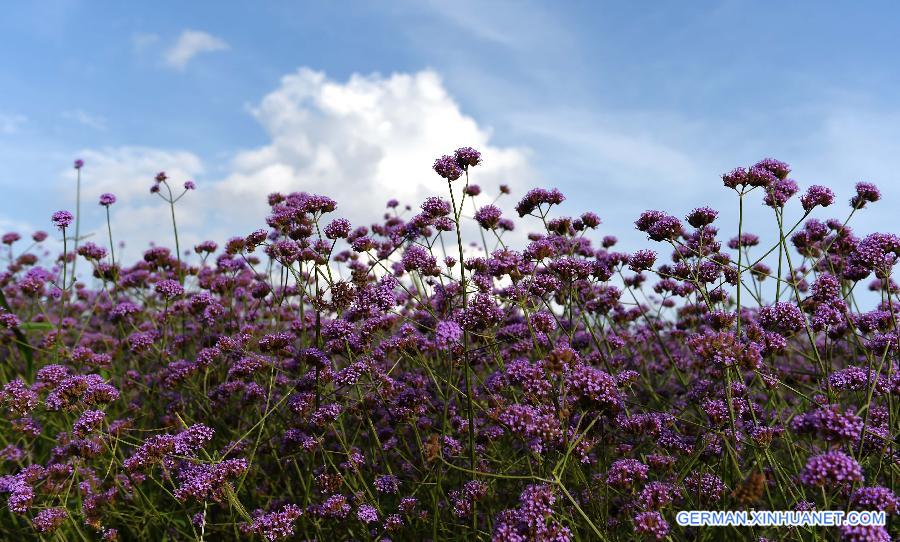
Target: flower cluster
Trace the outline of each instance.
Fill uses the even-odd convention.
[[[715,536],[678,525],[674,514],[684,509],[878,510],[897,515],[898,428],[900,289],[892,273],[900,255],[900,237],[889,233],[856,233],[848,220],[882,198],[876,186],[861,182],[840,216],[827,216],[837,207],[831,188],[800,185],[784,162],[768,158],[722,175],[722,181],[740,200],[731,211],[699,203],[675,214],[651,209],[634,218],[648,245],[623,251],[595,212],[578,209],[556,188],[535,188],[509,201],[510,188],[473,184],[482,155],[465,146],[433,162],[435,192],[420,202],[391,201],[376,222],[350,222],[328,196],[301,192],[271,194],[260,228],[218,242],[205,240],[184,251],[173,228],[175,246],[152,245],[133,262],[118,260],[113,238],[71,241],[75,215],[61,210],[50,218],[64,241],[45,247],[48,234],[9,232],[1,237],[6,259],[0,272],[0,493],[6,508],[0,527],[9,539],[336,540],[688,540]],[[885,527],[846,526],[815,534],[821,539],[888,540],[900,534],[894,517]],[[197,185],[160,172],[150,189],[171,207]],[[751,198],[779,223],[770,236],[748,230]],[[806,540],[806,530],[761,528],[726,536]],[[116,196],[94,193],[92,212],[108,216]]]

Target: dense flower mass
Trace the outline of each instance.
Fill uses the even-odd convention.
[[[484,157],[466,146],[437,159],[432,168],[444,181],[423,202],[388,201],[387,212],[375,223],[351,224],[327,195],[273,192],[260,229],[182,249],[175,230],[158,232],[175,246],[152,245],[133,263],[117,260],[113,238],[76,239],[68,229],[77,218],[64,210],[51,216],[65,241],[45,247],[46,232],[3,234],[4,268],[0,273],[0,490],[4,539],[111,540],[492,540],[500,542],[602,540],[889,540],[896,536],[900,374],[897,317],[900,289],[892,277],[900,252],[900,237],[887,233],[857,234],[847,220],[882,197],[876,186],[861,182],[843,216],[828,217],[835,194],[824,186],[800,187],[785,163],[769,158],[724,174],[721,181],[746,203],[755,197],[767,215],[801,217],[797,224],[777,224],[769,237],[748,231],[744,204],[717,210],[701,203],[675,214],[648,209],[633,224],[650,245],[622,251],[594,211],[574,210],[559,189],[534,188],[510,203],[510,188],[472,184]],[[785,527],[698,529],[677,525],[678,510],[884,510],[889,525],[801,529]],[[174,216],[176,202],[198,187],[160,172],[151,186]],[[113,194],[93,194],[93,212],[108,216]]]

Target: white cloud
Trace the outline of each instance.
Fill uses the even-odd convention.
[[[227,198],[244,199],[265,187],[265,191],[302,190],[327,193],[342,203],[342,210],[354,217],[376,219],[387,199],[394,198],[414,204],[426,196],[444,192],[446,188],[429,167],[437,155],[467,145],[481,148],[486,160],[475,176],[477,182],[495,186],[502,182],[514,183],[530,174],[523,150],[493,147],[489,144],[490,132],[461,112],[435,72],[425,71],[415,74],[397,74],[387,77],[354,75],[345,83],[330,81],[320,72],[303,69],[282,79],[281,87],[265,97],[252,112],[271,137],[271,142],[263,147],[239,153],[234,160],[234,170],[220,187]]]
[[[63,117],[67,119],[81,124],[99,131],[105,131],[107,127],[105,118],[90,114],[80,109],[74,110],[63,112]]]
[[[229,48],[228,44],[222,39],[201,31],[189,30],[184,30],[174,45],[165,52],[164,59],[166,64],[171,67],[180,70],[184,70],[189,62],[197,55],[202,53],[226,50]]]
[[[23,124],[24,125],[27,121],[27,117],[17,114],[4,114],[0,113],[0,134],[11,135],[17,133]]]
[[[187,194],[176,206],[183,249],[207,237],[218,241],[265,226],[267,193],[304,191],[329,195],[339,203],[336,215],[348,217],[357,225],[367,225],[380,219],[390,198],[417,206],[427,195],[447,196],[446,184],[430,168],[436,156],[467,144],[482,150],[485,162],[473,171],[473,180],[493,196],[501,183],[521,186],[533,183],[534,175],[525,150],[491,145],[491,132],[463,113],[433,71],[408,74],[353,76],[346,82],[331,81],[321,72],[302,69],[283,78],[279,86],[250,110],[269,136],[266,145],[237,152],[221,179],[204,179],[204,164],[189,152],[130,147],[85,151],[84,192],[91,199],[103,192],[114,192],[120,199],[113,211],[117,238],[128,240],[131,247],[143,248],[152,239],[172,247],[170,219],[167,205],[147,192],[157,170],[165,170],[176,186],[199,175],[197,192]]]

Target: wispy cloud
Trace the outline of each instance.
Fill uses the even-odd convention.
[[[159,35],[154,33],[140,32],[132,35],[131,39],[133,48],[137,53],[145,50],[157,43],[159,40]]]
[[[179,37],[173,46],[166,51],[164,58],[165,63],[172,68],[179,70],[184,70],[192,59],[199,54],[211,52],[227,50],[229,46],[225,41],[219,38],[205,32],[193,30],[184,30]]]
[[[26,116],[15,114],[6,114],[0,113],[0,134],[10,135],[18,132],[22,125],[28,121]]]
[[[105,131],[107,127],[106,119],[100,116],[90,114],[80,109],[74,110],[63,112],[63,118],[76,122],[99,131]]]

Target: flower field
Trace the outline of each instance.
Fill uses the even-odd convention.
[[[183,246],[178,238],[177,203],[200,186],[158,174],[149,194],[171,208],[172,225],[138,262],[119,261],[112,227],[88,242],[79,230],[83,213],[109,218],[115,194],[84,194],[74,211],[56,211],[43,231],[4,234],[0,297],[0,530],[3,540],[491,540],[495,541],[742,540],[889,541],[900,534],[896,518],[900,480],[899,286],[890,278],[900,251],[900,236],[853,232],[853,217],[881,199],[876,186],[860,182],[851,201],[839,202],[827,186],[798,187],[785,163],[769,158],[710,181],[734,195],[731,209],[696,208],[683,218],[648,209],[631,224],[603,224],[593,211],[572,218],[558,213],[565,195],[553,188],[512,195],[507,187],[478,187],[480,152],[467,147],[434,161],[434,195],[418,205],[389,201],[380,222],[353,225],[326,194],[272,194],[260,229],[244,236]],[[684,527],[674,520],[680,510],[764,510],[877,510],[887,512],[888,526],[798,527]],[[616,228],[636,228],[647,237],[645,249],[617,252]],[[745,229],[750,213],[770,217],[769,239]],[[78,179],[90,165],[77,161]],[[508,200],[516,213],[500,210]]]

